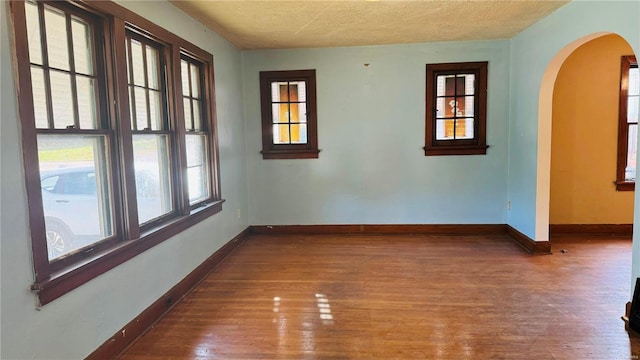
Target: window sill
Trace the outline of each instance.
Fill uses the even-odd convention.
[[[487,151],[488,145],[450,145],[446,146],[427,146],[423,147],[425,152],[425,156],[435,156],[458,155],[485,155]]]
[[[635,191],[635,182],[633,181],[616,181],[615,183],[617,192],[618,191]]]
[[[261,153],[263,155],[263,159],[303,159],[318,158],[320,150],[318,149],[296,149],[294,150],[262,150]]]
[[[217,213],[221,211],[224,200],[218,200],[206,206],[192,211],[190,215],[177,218],[145,234],[138,239],[124,241],[119,246],[100,252],[82,262],[53,274],[49,279],[32,284],[30,289],[38,296],[38,306],[42,306],[56,299],[132,258],[152,247]]]

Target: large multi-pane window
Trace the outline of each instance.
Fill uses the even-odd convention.
[[[221,203],[217,167],[212,55],[111,2],[50,2],[29,0],[11,2],[18,84],[18,95],[23,141],[23,152],[29,205],[35,279],[32,289],[38,294],[40,304],[44,304],[175,234],[221,210]]]
[[[42,209],[44,213],[45,233],[48,261],[54,261],[95,243],[113,236],[115,232],[110,148],[113,142],[109,126],[100,107],[99,89],[104,86],[103,80],[97,76],[99,52],[94,48],[95,20],[88,14],[34,2],[25,2],[31,81],[33,92],[33,107],[40,178],[43,183],[42,194]]]
[[[295,71],[266,71],[260,72],[260,85],[262,116],[263,159],[318,158],[316,103],[315,70],[297,70]]]
[[[485,154],[487,149],[486,140],[486,116],[487,62],[468,63],[432,64],[426,65],[426,136],[425,155],[462,155]]]
[[[640,96],[640,75],[637,62],[635,56],[623,56],[621,60],[621,65],[619,115],[618,150],[618,154],[616,184],[617,190],[624,191],[634,190],[636,178],[636,164],[638,125],[638,107]]]

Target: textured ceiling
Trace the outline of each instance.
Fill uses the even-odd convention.
[[[511,37],[569,1],[560,1],[454,0],[396,0],[366,1],[362,0],[342,1],[293,0],[289,1],[247,0],[226,1],[172,0],[173,4],[200,21],[242,49],[297,48],[391,44],[465,40],[502,39]]]

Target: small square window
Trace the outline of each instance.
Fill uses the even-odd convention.
[[[437,155],[467,155],[486,154],[486,116],[487,62],[431,64],[426,66],[426,144],[424,148],[426,156]]]
[[[262,122],[262,134],[263,148],[261,152],[264,159],[281,159],[318,158],[316,102],[315,70],[297,70],[295,71],[266,71],[260,72],[260,83]]]

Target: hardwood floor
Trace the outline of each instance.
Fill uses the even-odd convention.
[[[161,359],[637,359],[640,352],[640,340],[629,337],[620,318],[630,295],[631,240],[603,238],[581,239],[563,237],[552,240],[554,254],[533,256],[525,253],[504,235],[457,236],[409,235],[366,236],[362,235],[257,235],[253,234],[171,312],[121,356],[121,360]]]

